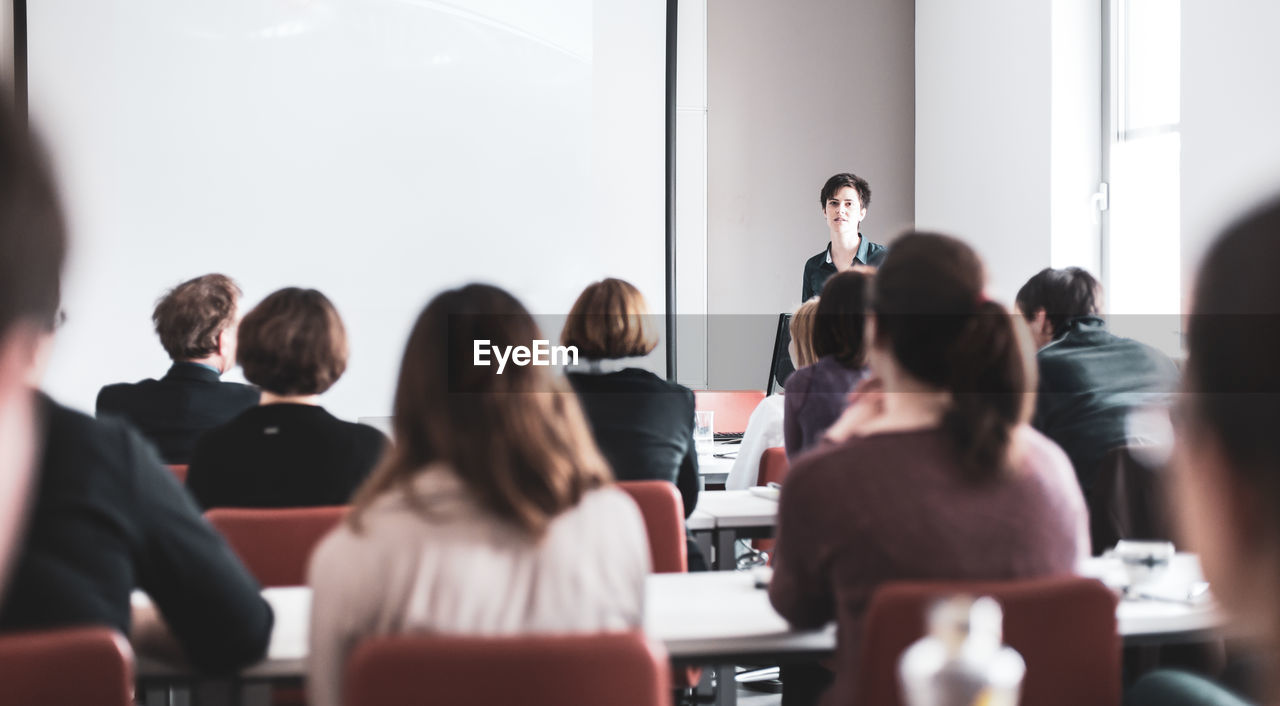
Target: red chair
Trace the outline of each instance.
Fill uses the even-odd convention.
[[[359,644],[347,660],[344,684],[344,703],[348,706],[415,706],[426,702],[454,706],[490,706],[516,704],[527,706],[667,706],[670,702],[668,662],[662,650],[639,633],[606,633],[602,634],[501,637],[400,636],[375,638]]]
[[[264,587],[292,586],[305,585],[310,555],[321,539],[341,521],[348,511],[347,505],[303,508],[216,508],[205,513],[205,517],[224,537],[249,570]]]
[[[715,433],[736,433],[745,432],[750,415],[764,398],[766,394],[761,390],[718,391],[697,390],[695,394],[695,409],[700,411],[709,410],[714,412],[713,424]]]
[[[766,486],[771,482],[782,485],[789,470],[789,466],[784,447],[773,447],[765,450],[761,457],[757,481],[757,485]]]
[[[167,466],[176,478],[180,484],[185,485],[189,466],[185,464],[179,464],[175,465],[171,465]]]
[[[683,505],[680,494],[672,483],[658,480],[640,481],[618,481],[617,486],[628,493],[639,508],[645,523],[648,536],[653,573],[682,573],[688,571],[688,564]]]
[[[102,627],[84,627],[10,634],[0,637],[0,706],[81,706],[88,703],[97,706],[133,706],[133,655],[127,640],[113,630]]]
[[[784,447],[773,447],[765,450],[761,457],[757,479],[757,486],[766,486],[771,482],[782,485],[789,470],[789,466]],[[752,540],[752,547],[759,552],[772,552],[774,545],[774,539],[765,538]]]
[[[682,498],[673,484],[665,481],[649,480],[645,481],[618,481],[617,486],[628,493],[636,503],[645,522],[654,573],[684,573],[688,571],[687,550]],[[681,689],[693,688],[700,682],[702,671],[698,666],[676,670],[674,686]]]
[[[902,703],[897,677],[897,661],[908,646],[925,634],[926,612],[934,600],[943,596],[959,594],[995,597],[1004,611],[1004,641],[1022,654],[1027,666],[1020,703],[1042,706],[1076,705],[1117,706],[1121,703],[1121,643],[1116,624],[1116,596],[1096,580],[1072,576],[1009,582],[942,582],[886,584],[875,592],[867,611],[857,675],[856,703],[895,706]]]

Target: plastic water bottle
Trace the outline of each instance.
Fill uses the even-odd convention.
[[[1002,644],[1002,610],[996,601],[987,597],[975,599],[961,595],[940,601],[931,608],[928,618],[929,634],[916,642],[903,654],[899,662],[899,678],[905,701],[910,706],[1016,706],[1018,700],[1026,664],[1016,651]]]

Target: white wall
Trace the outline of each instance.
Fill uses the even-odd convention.
[[[1050,2],[1046,0],[973,0],[959,4],[950,0],[916,0],[916,221],[919,228],[936,229],[964,238],[976,248],[987,264],[992,294],[1008,302],[1024,280],[1050,263],[1050,141],[1051,105]]]
[[[821,210],[819,190],[830,175],[851,170],[869,180],[873,194],[862,232],[874,241],[885,242],[913,221],[915,117],[913,5],[902,0],[806,0],[800,3],[771,0],[708,0],[708,225],[711,388],[762,388],[767,375],[777,314],[800,304],[804,260],[823,249],[830,238]]]
[[[1025,280],[1044,267],[1078,265],[1098,271],[1098,229],[1089,203],[1100,176],[1101,103],[1100,57],[1101,3],[1072,0],[918,0],[916,4],[916,226],[950,233],[968,240],[987,262],[990,293],[1008,304]]]
[[[1191,292],[1193,274],[1206,247],[1228,222],[1263,197],[1280,193],[1280,93],[1276,89],[1280,74],[1280,46],[1274,34],[1280,25],[1280,3],[1263,0],[1182,0],[1182,75],[1181,98],[1182,133],[1181,200],[1184,297]]]

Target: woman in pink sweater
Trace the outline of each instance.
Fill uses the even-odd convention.
[[[1035,391],[1035,370],[1025,326],[983,295],[984,271],[978,256],[961,241],[941,235],[913,233],[897,239],[873,281],[868,326],[868,362],[877,382],[874,392],[865,390],[829,431],[827,445],[805,455],[791,470],[781,495],[774,577],[769,593],[776,610],[799,628],[838,621],[838,671],[822,699],[829,704],[851,704],[864,611],[874,590],[883,583],[896,580],[1019,579],[1072,572],[1078,559],[1089,554],[1084,502],[1068,459],[1058,447],[1027,425]],[[814,700],[823,685],[823,672],[792,676],[784,673],[784,704]]]

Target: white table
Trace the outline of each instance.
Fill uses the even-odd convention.
[[[724,484],[735,461],[733,457],[716,456],[715,454],[736,453],[741,444],[730,444],[716,443],[712,454],[698,454],[699,476],[704,490],[708,484]]]
[[[728,490],[724,491],[707,491],[700,494],[697,509],[686,522],[687,527],[703,547],[704,551],[714,546],[714,557],[711,562],[713,568],[720,570],[731,570],[735,569],[734,554],[734,545],[739,538],[771,536],[775,527],[778,504],[776,499],[763,497],[750,490]]]
[[[734,675],[733,663],[754,661],[785,661],[829,654],[835,646],[835,625],[819,630],[795,631],[772,609],[765,589],[755,587],[753,577],[747,572],[705,572],[697,574],[657,574],[647,577],[644,628],[647,633],[663,643],[672,659],[681,663],[715,665],[721,674]],[[273,608],[275,620],[266,659],[240,672],[241,682],[290,681],[305,678],[311,592],[309,587],[263,589],[263,596]],[[151,684],[182,683],[191,679],[187,670],[138,654],[137,675]],[[269,690],[249,683],[238,698],[242,704],[269,702]],[[717,704],[731,706],[736,695],[736,685],[730,677],[718,691]],[[147,704],[165,704],[166,691],[155,688],[147,692]],[[135,603],[147,603],[145,595],[134,593]]]
[[[1182,602],[1175,600],[1121,600],[1117,610],[1118,632],[1124,637],[1126,644],[1165,643],[1202,638],[1222,628],[1225,623],[1225,617],[1210,595],[1206,600],[1195,602]],[[1188,553],[1179,553],[1174,556],[1169,568],[1162,577],[1142,587],[1144,593],[1172,598],[1185,594],[1185,589],[1193,583],[1204,580],[1198,557]],[[1085,560],[1078,569],[1078,573],[1098,579],[1111,586],[1122,586],[1125,580],[1123,567],[1118,559],[1099,557]]]
[[[733,674],[732,664],[743,662],[780,662],[831,654],[836,644],[834,624],[818,630],[794,630],[772,609],[765,589],[755,587],[751,572],[708,572],[693,574],[653,574],[646,580],[645,632],[662,642],[672,659],[680,663],[717,665],[722,674]],[[305,677],[311,593],[308,587],[264,589],[263,594],[276,613],[267,659],[240,672],[243,681],[299,680]],[[1220,628],[1225,620],[1212,601],[1194,605],[1170,602],[1124,600],[1117,608],[1118,630],[1127,643],[1180,641],[1191,636],[1201,637]],[[136,673],[144,680],[182,682],[190,673],[139,654]],[[1180,553],[1169,573],[1168,584],[1198,580],[1201,572],[1195,556]],[[1082,566],[1082,574],[1108,579],[1119,567],[1115,560],[1091,559]],[[716,696],[719,704],[733,704],[736,686],[729,680]],[[264,698],[261,690],[251,695],[246,689],[250,701]],[[135,601],[145,601],[146,597],[135,593]]]
[[[756,587],[751,572],[702,572],[691,574],[651,574],[646,583],[646,611],[644,627],[648,634],[662,641],[672,659],[693,663],[743,662],[828,654],[835,646],[835,625],[818,630],[795,631],[771,606],[765,589]]]

